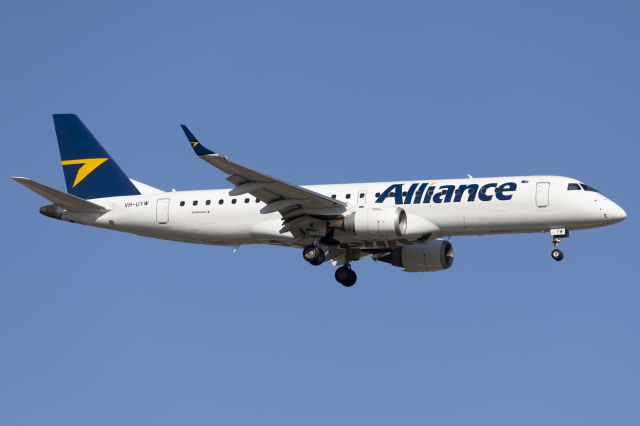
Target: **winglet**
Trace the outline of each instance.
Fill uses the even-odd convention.
[[[182,128],[186,136],[196,155],[200,156],[212,154],[215,154],[215,152],[211,151],[202,145],[193,134],[185,125],[181,125]]]

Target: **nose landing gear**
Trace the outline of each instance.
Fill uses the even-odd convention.
[[[564,257],[564,255],[562,251],[556,248],[557,249],[553,249],[551,253],[552,258],[557,261],[561,261]]]
[[[549,233],[553,236],[552,243],[554,248],[551,253],[551,257],[556,261],[560,261],[564,259],[564,253],[558,248],[561,241],[561,238],[570,236],[569,235],[568,231],[563,228],[559,229],[551,229]]]

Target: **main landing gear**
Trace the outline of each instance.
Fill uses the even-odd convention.
[[[558,248],[561,241],[561,238],[568,237],[569,233],[564,229],[550,229],[550,233],[552,236],[552,243],[554,248],[551,253],[551,256],[554,260],[559,261],[563,260],[565,254]]]
[[[338,282],[345,287],[350,287],[354,285],[357,280],[357,276],[355,272],[351,269],[350,265],[346,265],[338,268],[335,273],[335,277]]]
[[[348,262],[343,266],[336,269],[335,276],[336,280],[342,285],[346,287],[351,287],[356,283],[357,277],[356,273],[352,270],[348,261],[349,259],[348,253],[344,255]],[[311,244],[303,247],[303,258],[312,265],[317,266],[323,263],[326,259],[326,253],[317,245]]]
[[[319,246],[315,245],[306,245],[303,250],[303,257],[306,261],[315,266],[322,264],[325,260],[325,254],[323,250]]]

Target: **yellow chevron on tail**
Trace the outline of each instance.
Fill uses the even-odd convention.
[[[74,187],[81,182],[90,174],[97,168],[102,164],[110,158],[89,158],[87,159],[64,160],[61,162],[63,166],[72,165],[83,164],[78,170],[74,181],[73,186]]]

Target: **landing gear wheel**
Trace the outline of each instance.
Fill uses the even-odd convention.
[[[303,250],[303,258],[311,264],[318,265],[324,261],[325,256],[323,251],[316,245],[306,245]],[[320,260],[320,262],[317,261]]]
[[[314,260],[310,260],[309,262],[311,265],[318,266],[322,264],[325,260],[326,256],[324,252],[321,250],[320,249],[320,254]]]
[[[356,283],[357,277],[356,273],[348,266],[342,266],[337,269],[335,273],[335,277],[338,282],[345,287],[351,287]]]
[[[553,251],[552,249],[551,255],[554,260],[559,261],[563,260],[564,256],[564,255],[562,251],[558,249],[554,249]]]

